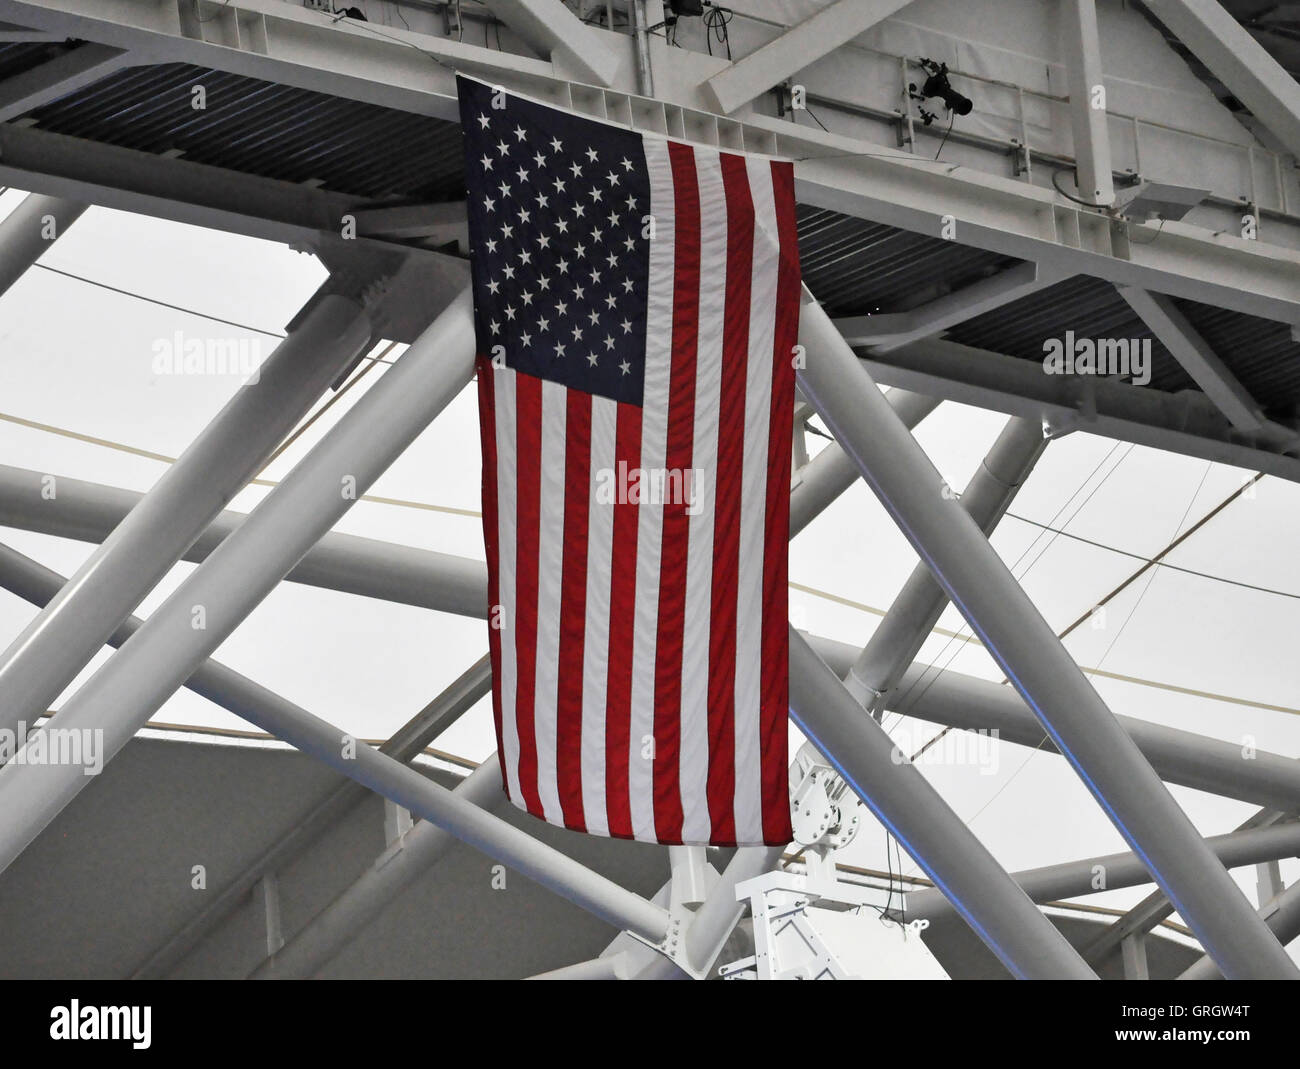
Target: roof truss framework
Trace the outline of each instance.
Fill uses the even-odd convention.
[[[1094,216],[1061,208],[1049,194],[1039,198],[1030,188],[1012,183],[1000,183],[982,176],[973,177],[969,174],[936,176],[934,172],[917,168],[907,156],[901,154],[882,164],[878,160],[834,163],[824,158],[805,161],[800,170],[800,191],[809,194],[812,203],[833,203],[842,210],[851,210],[871,218],[881,218],[896,225],[910,225],[912,229],[927,232],[937,218],[932,209],[924,206],[925,198],[938,192],[953,195],[964,210],[969,210],[970,217],[959,216],[963,233],[962,240],[996,249],[1021,257],[1033,265],[1033,281],[1023,278],[1030,272],[1024,268],[1012,279],[1026,285],[1037,281],[1039,267],[1065,274],[1074,272],[1093,273],[1122,285],[1152,287],[1155,282],[1165,283],[1161,291],[1195,299],[1229,299],[1234,283],[1244,278],[1258,284],[1258,288],[1251,292],[1236,295],[1234,300],[1261,314],[1269,314],[1295,322],[1300,293],[1287,287],[1297,278],[1295,259],[1272,251],[1263,252],[1249,243],[1237,245],[1217,234],[1210,240],[1193,228],[1173,229],[1170,234],[1171,238],[1158,253],[1145,253],[1129,244],[1125,229],[1108,222],[1100,228]],[[323,26],[295,9],[267,0],[246,0],[237,8],[227,6],[221,9],[220,20],[231,33],[219,41],[212,35],[223,27],[196,30],[184,4],[178,10],[181,15],[181,33],[177,35],[171,25],[160,27],[155,22],[143,27],[156,13],[144,8],[130,10],[126,15],[137,24],[130,26],[113,20],[123,18],[123,12],[116,11],[106,18],[101,10],[87,14],[83,0],[52,0],[44,4],[22,3],[0,4],[0,14],[21,9],[40,29],[34,32],[52,32],[50,28],[68,24],[66,20],[75,19],[78,26],[97,26],[105,29],[104,47],[113,50],[138,47],[148,43],[165,53],[175,46],[176,53],[202,54],[207,58],[218,58],[210,50],[213,43],[219,43],[222,51],[235,54],[239,57],[235,62],[245,63],[267,75],[275,72],[284,73],[285,55],[272,55],[268,36],[256,32],[260,21],[264,25],[268,19],[284,24],[288,29],[284,34],[276,34],[277,47],[287,40],[289,53],[293,54],[296,47],[298,59],[288,61],[303,64],[302,57],[308,54],[304,43],[310,39],[314,46],[323,44],[326,39],[321,33]],[[1175,870],[1185,868],[1177,857],[1170,858],[1166,855],[1166,867],[1159,866],[1162,881],[1173,894],[1179,894],[1186,903],[1195,902],[1195,909],[1185,905],[1184,910],[1193,914],[1191,918],[1226,969],[1240,976],[1246,967],[1245,962],[1266,963],[1259,966],[1275,969],[1280,976],[1284,971],[1284,959],[1278,959],[1276,942],[1267,932],[1261,920],[1241,911],[1237,902],[1226,890],[1221,881],[1209,880],[1207,887],[1195,886],[1182,875],[1175,875]],[[826,366],[835,365],[840,370],[824,375],[819,366],[816,378],[812,379],[814,397],[820,396],[824,415],[836,426],[841,443],[846,449],[844,455],[856,463],[867,478],[893,508],[897,516],[908,526],[924,556],[934,563],[933,553],[943,556],[942,540],[933,528],[929,535],[917,534],[911,521],[923,519],[926,513],[921,504],[903,505],[891,498],[887,486],[899,473],[872,463],[864,454],[856,421],[842,419],[837,408],[834,418],[829,414],[835,406],[834,392],[841,387],[851,391],[860,390],[865,382],[869,391],[860,398],[870,399],[870,379],[861,374],[862,368],[848,353],[843,338],[830,327],[829,321],[824,321],[818,339],[822,354]],[[543,857],[534,847],[514,839],[505,854],[523,870],[538,875],[565,894],[576,899],[619,926],[626,925],[652,940],[661,937],[664,916],[661,910],[642,900],[634,902],[616,888],[603,886],[591,880],[589,873],[581,872],[548,855],[544,862],[535,859]],[[419,79],[400,88],[392,83],[392,76],[383,77],[375,68],[386,46],[356,30],[349,45],[361,55],[346,61],[353,64],[348,76],[354,85],[369,85],[367,91],[388,103],[400,98],[404,105],[427,114],[436,114],[445,110],[449,96],[447,77],[444,73]],[[434,820],[450,821],[454,824],[459,820],[459,829],[500,851],[503,842],[496,832],[489,833],[483,830],[493,826],[483,822],[482,815],[457,806],[420,786],[391,762],[380,756],[366,759],[366,770],[360,776],[372,786],[379,786],[392,796]],[[1048,962],[1055,970],[1070,972],[1074,966],[1068,954],[1059,954],[1052,936],[1025,917],[1020,927],[1038,931],[1037,937],[1008,931],[1005,940],[992,939],[987,928],[983,933],[1014,970],[1024,975],[1043,974]],[[589,104],[594,99],[588,92],[557,78],[552,67],[513,57],[492,58],[474,55],[478,50],[473,50],[462,58],[480,62],[489,69],[502,72],[507,84],[524,86],[536,92],[566,94],[565,103],[574,104],[581,98]],[[303,711],[287,709],[285,704],[271,703],[271,714],[264,717],[264,723],[283,737],[287,738],[311,752],[330,753],[339,736],[337,730],[312,718]],[[715,138],[721,143],[737,138],[747,147],[763,148],[769,151],[782,151],[808,146],[806,138],[812,137],[814,146],[824,149],[834,145],[836,139],[803,134],[794,136],[759,118],[751,123],[725,128],[715,122],[713,128]],[[21,769],[10,767],[0,772],[0,795],[6,794],[16,803],[8,811],[39,813],[47,819],[51,805],[63,804],[48,787],[31,786],[32,777],[20,775]],[[983,890],[971,883],[972,898],[959,903],[958,908],[977,921],[977,928],[995,916],[998,908],[1015,906],[1015,895],[999,897],[993,890],[1000,878],[995,865],[993,871],[985,871]],[[149,180],[144,174],[144,168],[138,166],[133,179],[124,179],[122,174],[103,175],[108,184],[104,188],[117,190],[117,194],[137,205],[143,205],[153,199],[156,210],[168,210],[162,206],[172,201],[175,190],[162,185],[147,191],[138,188]],[[1165,818],[1171,816],[1167,811],[1147,821],[1129,805],[1134,795],[1125,804],[1136,824],[1143,821],[1147,831],[1160,831],[1180,842],[1184,855],[1199,857],[1206,850],[1196,837],[1188,838],[1176,823]],[[806,664],[796,673],[798,684],[812,690],[824,690],[828,705],[842,705],[853,700],[831,676],[828,684],[824,671],[805,658]],[[122,687],[128,687],[138,697],[144,696],[142,675],[132,675],[132,665],[148,663],[149,657],[141,652],[150,648],[147,639],[138,639],[126,656],[120,656],[110,663],[121,666],[116,677]],[[436,229],[427,234],[412,232],[409,227],[428,224],[414,223],[407,218],[395,219],[372,214],[368,217],[373,226],[369,232],[381,239],[438,236],[445,235],[446,231]],[[1242,426],[1243,410],[1246,400],[1232,390],[1231,382],[1225,380],[1225,374],[1217,374],[1216,379],[1220,404],[1237,431],[1260,431],[1262,426]],[[930,309],[933,317],[927,320],[923,314],[909,325],[912,334],[902,331],[906,340],[912,342],[927,335],[916,332],[923,329],[928,334],[936,322],[941,331],[949,321],[956,323],[964,319],[969,308],[963,309],[958,301],[955,309]],[[25,101],[37,100],[52,86],[69,85],[62,79],[65,75],[75,78],[80,76],[74,72],[69,75],[66,64],[58,71],[46,71],[43,77],[30,79],[26,89],[16,87],[28,95],[15,98]],[[30,149],[26,162],[33,163],[51,144],[51,135],[43,131],[34,132],[24,141],[24,133],[14,134],[13,127],[3,131],[5,136]],[[999,598],[991,598],[978,606],[961,602],[963,610],[982,618],[992,627],[997,628],[996,618],[1006,612],[1007,604],[998,604]],[[195,574],[205,577],[199,582],[215,582],[236,550],[224,548]],[[31,184],[38,189],[48,173],[39,161],[29,170],[24,170],[21,164],[15,166],[11,155],[7,152],[0,165],[11,168],[14,175],[34,180]],[[303,527],[295,532],[294,537],[306,540],[302,549],[309,549],[325,528],[316,528],[320,517],[309,516]],[[880,795],[869,792],[863,792],[881,815],[900,821],[908,818],[902,817],[896,803],[885,803]],[[734,903],[727,900],[724,892],[719,899],[709,901],[700,912],[701,920],[711,908],[710,917],[728,915],[734,912]],[[323,224],[309,215],[299,215],[305,223],[290,224],[308,230],[328,231],[334,220],[328,216]],[[950,593],[959,588],[965,580],[951,573],[946,573],[942,564],[934,564],[939,570],[941,580]],[[290,213],[301,210],[302,204],[287,190],[277,190],[283,195],[279,211]],[[1277,443],[1243,443],[1229,434],[1222,449],[1250,450]],[[1110,805],[1118,795],[1131,793],[1129,786],[1112,780],[1104,799]],[[65,194],[73,192],[72,185],[77,180],[70,166],[69,173],[54,176],[54,180]],[[245,552],[254,555],[256,534],[243,534],[242,527],[240,537],[232,536],[231,543],[245,546]],[[225,211],[231,218],[242,216],[256,230],[258,226],[257,216],[249,216],[246,209],[236,211],[233,205],[226,208],[216,208],[217,212]],[[90,698],[80,693],[64,711],[74,720],[77,709],[89,707]],[[538,0],[522,4],[509,4],[510,10],[536,13],[542,9]],[[146,527],[150,508],[147,497],[146,504],[132,511],[132,515],[141,514],[135,522]],[[1005,642],[997,644],[1001,647],[1026,640],[1024,634],[1017,635],[1012,631],[1004,631]],[[1085,420],[1096,412],[1095,397],[1091,403],[1085,397],[1080,406]],[[102,697],[105,689],[117,684],[91,681],[92,696]],[[281,576],[273,574],[275,567],[267,565],[264,594]],[[1239,932],[1235,939],[1219,938],[1230,919]],[[122,169],[129,172],[132,164],[143,164],[140,160],[119,154],[119,162],[125,165]],[[935,855],[928,848],[920,849],[922,864],[934,863]],[[305,80],[320,78],[319,74],[300,70],[291,76]],[[1034,698],[1035,690],[1027,685],[1022,687],[1033,708],[1039,710]],[[238,624],[243,614],[237,614],[223,621],[223,627],[232,628]],[[86,183],[77,192],[95,193],[97,186],[96,182]],[[616,97],[600,96],[602,109],[608,110]],[[1201,352],[1201,370],[1215,370]],[[116,612],[117,601],[126,602],[133,595],[124,591],[122,597],[111,602]],[[175,559],[183,550],[162,552],[161,557]],[[1155,840],[1133,831],[1131,838],[1146,839],[1149,848]],[[929,831],[941,820],[941,811],[936,810]],[[1214,876],[1217,866],[1211,864],[1208,869],[1202,868],[1202,873]],[[1102,720],[1094,719],[1093,730],[1099,730],[1106,726]],[[199,202],[198,211],[212,211],[212,205]],[[1080,748],[1062,745],[1061,750],[1069,755]],[[854,758],[861,758],[863,751],[850,745]],[[1159,796],[1147,793],[1146,802],[1159,802]],[[897,797],[906,800],[910,796],[904,788],[898,787],[901,792]],[[65,153],[80,149],[80,145],[64,146]],[[1007,598],[1013,598],[1011,587],[1000,591]],[[830,746],[833,760],[842,747]],[[276,508],[264,513],[260,510],[255,516],[277,514]],[[1276,923],[1271,926],[1280,933],[1285,930],[1285,926]],[[267,519],[264,530],[271,530],[275,521]],[[886,423],[897,419],[884,410]],[[957,840],[950,835],[946,842],[952,848]],[[450,42],[439,42],[439,49],[452,47]],[[635,121],[637,113],[630,109],[625,113]],[[33,797],[44,797],[35,807],[31,803]],[[1140,770],[1143,766],[1130,763],[1130,771]],[[949,343],[926,342],[931,348]],[[376,212],[385,210],[366,207],[363,212]],[[1004,220],[1009,226],[1000,230],[997,224]],[[1067,226],[1062,230],[1062,221],[1073,224],[1073,231]],[[230,475],[237,482],[242,481],[236,471]],[[260,518],[257,523],[250,521],[249,528],[256,528],[261,522]],[[269,194],[274,191],[263,184],[262,191]],[[1232,399],[1240,406],[1235,410],[1230,409]],[[1074,753],[1075,765],[1085,766]],[[440,225],[458,222],[454,220],[440,220]],[[805,377],[805,393],[810,389],[809,379]],[[796,648],[802,648],[802,640],[795,638]],[[522,26],[528,18],[516,15]],[[431,82],[436,82],[436,88],[422,88]],[[902,448],[902,455],[909,455],[908,450],[916,447]],[[283,500],[291,500],[290,491],[286,491]],[[985,295],[994,300],[998,299],[998,293]],[[1004,655],[1011,661],[1017,659],[1004,651]],[[952,508],[945,511],[961,510],[950,501]],[[465,326],[462,322],[457,328],[462,334]],[[204,199],[191,197],[191,204]],[[303,486],[310,476],[301,476]],[[119,691],[116,701],[128,691]],[[898,785],[890,783],[888,789],[893,790]],[[919,796],[914,793],[910,797],[914,802]],[[550,41],[551,46],[557,46],[559,41]],[[283,571],[287,571],[290,563],[285,563]],[[688,959],[684,963],[688,968],[692,964]],[[117,53],[106,60],[116,60]],[[1226,373],[1226,368],[1219,367],[1218,371]],[[903,350],[905,355],[914,345]],[[684,119],[684,113],[677,116],[679,120]],[[1225,408],[1224,396],[1229,397]],[[331,28],[327,33],[339,32]],[[537,16],[545,21],[546,15]],[[130,188],[133,180],[137,187]],[[156,158],[149,158],[156,165]],[[551,29],[556,28],[553,19]],[[295,40],[294,33],[301,35]],[[1097,793],[1104,794],[1099,787]]]
[[[721,114],[731,114],[753,99],[907,6],[910,0],[834,0],[814,14],[747,56],[735,61],[703,83],[703,87]]]
[[[1215,0],[1146,0],[1146,7],[1169,28],[1256,116],[1291,152],[1300,157],[1300,86],[1245,28]]]

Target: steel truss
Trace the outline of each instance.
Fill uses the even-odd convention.
[[[188,17],[185,4],[102,5],[88,0],[0,0],[0,14],[23,34],[76,35],[92,42],[0,91],[0,119],[131,63],[187,62],[443,118],[455,118],[453,67],[636,128],[797,158],[800,201],[924,233],[937,233],[943,213],[961,220],[959,240],[1028,261],[1028,265],[871,337],[838,328],[806,293],[800,335],[809,356],[799,386],[837,440],[799,473],[792,494],[792,537],[860,476],[878,496],[923,560],[865,650],[791,637],[791,706],[797,722],[938,885],[909,897],[910,916],[955,910],[1017,977],[1090,977],[1093,971],[1032,903],[1081,893],[1079,873],[1104,863],[1115,887],[1155,880],[1169,905],[1152,899],[1118,934],[1124,940],[1176,904],[1209,953],[1184,976],[1300,978],[1281,944],[1300,933],[1300,893],[1292,886],[1254,911],[1224,869],[1294,854],[1300,825],[1273,820],[1205,841],[1174,803],[1159,777],[1290,811],[1300,805],[1300,773],[1276,754],[1229,767],[1216,741],[1113,716],[986,541],[1043,448],[1039,419],[1050,407],[1059,431],[1078,426],[1299,478],[1294,431],[1268,423],[1223,365],[1154,292],[1300,323],[1300,260],[1291,251],[1171,223],[1157,252],[1130,240],[1127,227],[1035,187],[958,168],[941,173],[900,152],[855,153],[856,142],[745,113],[739,119],[628,92],[609,35],[582,25],[556,0],[499,0],[503,19],[550,60],[535,60],[419,34],[376,38],[355,27],[330,25],[280,0],[246,0],[214,10],[214,25]],[[350,206],[331,194],[75,140],[32,128],[0,127],[0,179],[37,191],[0,229],[0,292],[44,250],[31,229],[51,213],[68,225],[87,201],[312,245],[336,272],[262,370],[263,389],[239,394],[145,496],[67,481],[58,507],[31,508],[29,472],[0,469],[0,521],[101,543],[70,581],[0,546],[0,583],[43,608],[0,660],[1,723],[33,722],[105,643],[121,648],[51,719],[52,726],[104,729],[109,760],[178,686],[186,685],[424,818],[370,869],[252,975],[311,976],[384,904],[461,838],[639,939],[650,956],[626,950],[564,971],[568,976],[703,975],[741,914],[735,887],[779,862],[779,850],[740,850],[720,876],[689,851],[672,854],[672,877],[655,903],[633,894],[491,815],[501,787],[490,761],[449,792],[403,763],[472,704],[487,683],[482,662],[384,749],[348,745],[348,735],[209,657],[282,578],[474,616],[486,614],[482,565],[328,532],[355,497],[338,493],[345,476],[360,494],[470,380],[473,334],[463,260],[401,244],[405,226],[373,218],[355,250],[335,241],[336,219]],[[959,726],[997,726],[1013,741],[1035,746],[1045,733],[1078,773],[1134,852],[1009,876],[911,767],[895,763],[887,736],[862,710],[864,703]],[[1112,281],[1166,334],[1207,398],[1148,401],[1103,387],[1084,396],[1034,396],[1036,385],[964,381],[959,348],[930,336],[984,308],[1077,273]],[[220,511],[331,383],[379,336],[415,339],[411,348],[247,519]],[[1016,414],[961,501],[942,482],[908,431],[938,404],[929,394],[973,398]],[[81,789],[80,770],[13,762],[0,770],[0,871]],[[948,597],[961,611],[1020,694],[949,674],[909,700],[911,663]],[[1153,6],[1251,96],[1253,108],[1292,140],[1300,103],[1290,90],[1269,92],[1241,72],[1258,58],[1238,37],[1214,39],[1215,4],[1175,0]],[[158,948],[139,973],[161,976],[226,909],[360,795],[342,789],[231,884],[208,912]],[[711,94],[717,110],[736,111],[776,74],[744,59],[721,72],[684,50],[668,73]],[[1069,0],[1078,89],[1099,71],[1093,4]],[[1075,114],[1081,173],[1104,202],[1109,169],[1095,117]],[[145,622],[129,615],[173,564],[185,558],[201,565]],[[833,43],[902,5],[828,8]],[[413,293],[438,293],[446,308],[430,326]],[[789,66],[797,32],[768,52]],[[918,390],[881,395],[871,375]],[[195,608],[205,610],[205,628],[188,626]],[[680,883],[699,885],[684,909]]]

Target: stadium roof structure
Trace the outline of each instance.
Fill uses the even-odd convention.
[[[1043,458],[1086,436],[1230,469],[1237,501],[1260,482],[1300,483],[1300,106],[1289,5],[1160,0],[1135,5],[1096,0],[751,0],[678,17],[656,0],[362,3],[362,19],[290,0],[0,0],[0,183],[29,194],[0,224],[0,290],[12,288],[91,205],[312,252],[327,277],[290,323],[256,390],[236,394],[146,494],[58,474],[0,466],[0,527],[97,546],[73,583],[14,549],[0,545],[0,586],[42,608],[0,658],[0,729],[35,723],[65,694],[49,725],[104,731],[106,774],[12,761],[0,770],[0,918],[23,916],[34,895],[72,922],[56,931],[6,924],[6,975],[710,975],[757,938],[735,895],[740,885],[797,860],[778,848],[720,852],[592,840],[504,811],[495,761],[468,770],[426,750],[481,701],[491,681],[482,659],[383,745],[340,756],[341,729],[210,656],[282,581],[478,622],[487,614],[482,560],[336,530],[353,500],[337,493],[340,472],[367,489],[470,383],[473,335],[456,73],[645,133],[793,159],[804,289],[791,538],[864,481],[923,563],[897,568],[891,606],[865,646],[791,629],[792,722],[933,882],[912,881],[900,916],[929,919],[929,949],[951,976],[1299,976],[1284,947],[1300,934],[1300,896],[1278,864],[1300,853],[1300,777],[1285,729],[1245,754],[1232,729],[1206,734],[1115,712],[1061,640],[1095,615],[1055,628],[988,541]],[[1062,755],[1130,851],[1008,873],[885,731],[923,721]],[[182,685],[351,779],[281,750],[136,735]],[[910,430],[962,406],[1007,417],[963,492],[954,493]],[[390,363],[247,517],[226,506],[314,423],[317,400]],[[1149,374],[1046,374],[1045,353],[1078,337],[1126,354],[1150,353]],[[935,58],[974,110],[937,123],[912,91]],[[1207,839],[1183,810],[1192,791],[1256,810],[1234,831]],[[178,867],[195,836],[206,844],[204,899],[186,883],[142,895],[139,873]],[[474,890],[471,847],[532,882],[489,906]],[[1094,582],[1085,607],[1105,606],[1200,529],[1179,532],[1120,584]],[[1065,900],[1155,883],[1149,896],[1108,916]],[[954,671],[939,634],[992,657],[983,678]],[[129,620],[179,562],[195,563],[184,592]],[[66,689],[94,657],[139,635],[76,692]],[[1261,887],[1253,905],[1227,870],[1256,867]],[[843,860],[845,877],[880,883],[874,869]],[[943,613],[961,611],[962,631],[934,631]],[[205,628],[188,626],[194,605],[207,607]],[[438,934],[408,941],[423,916]],[[1186,701],[1224,697],[1185,686]]]

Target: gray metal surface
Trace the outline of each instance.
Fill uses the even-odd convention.
[[[852,789],[880,819],[989,948],[1015,976],[1024,979],[1094,979],[1094,973],[1052,927],[914,766],[895,761],[892,741],[877,723],[862,713],[856,700],[793,628],[790,634],[790,714],[800,729],[830,761]]]
[[[942,479],[892,411],[824,312],[810,300],[803,306],[800,335],[809,352],[808,366],[798,373],[803,394],[817,409],[910,541],[1122,834],[1147,861],[1155,877],[1228,976],[1300,978],[1300,971],[1273,937],[1088,681],[968,514],[942,493]]]
[[[316,301],[260,368],[257,381],[243,386],[68,582],[67,586],[0,655],[0,725],[12,731],[35,722],[212,520],[254,474],[332,382],[361,354],[370,340],[371,324],[358,302],[332,294]]]
[[[239,529],[155,611],[135,635],[62,706],[55,720],[59,730],[102,731],[104,761],[108,760],[268,594],[296,562],[462,389],[471,377],[473,357],[471,299],[465,291],[285,479]],[[0,868],[4,868],[88,781],[79,765],[22,764],[17,759],[0,770],[0,808],[8,817],[0,827]],[[176,522],[166,514],[150,518],[140,529],[148,536],[153,524]],[[125,616],[123,612],[105,634],[96,633],[96,649]],[[226,499],[216,499],[205,520],[215,514]],[[203,615],[203,626],[195,627],[196,611]]]
[[[6,292],[83,213],[86,205],[63,198],[30,194],[0,224],[0,294]]]
[[[845,678],[851,692],[878,711],[880,701],[894,688],[912,663],[947,605],[947,598],[924,563],[917,565]],[[1030,421],[1014,418],[1008,422],[959,500],[961,505],[986,535],[997,525],[1047,444],[1040,426]]]

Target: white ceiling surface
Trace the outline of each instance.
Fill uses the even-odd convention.
[[[34,269],[0,300],[0,413],[167,455],[178,455],[239,386],[234,378],[154,375],[153,343],[178,331],[200,338],[240,336],[234,329]],[[484,652],[484,623],[288,583],[279,587],[217,653],[220,660],[350,731],[369,737],[387,737]],[[1085,623],[1067,642],[1081,665],[1276,705],[1296,706],[1300,669],[1293,645],[1300,602],[1161,569],[1110,603],[1103,629]],[[280,331],[324,277],[316,260],[278,245],[92,208],[41,262],[161,300],[272,331]],[[1077,434],[1051,444],[1012,511],[1135,553],[1151,555],[1235,489],[1247,472]],[[1123,849],[1121,838],[1061,759],[1008,744],[996,748],[996,769],[926,763],[922,771],[1009,870],[1023,869]],[[917,559],[864,484],[857,484],[795,540],[791,547],[790,580],[869,606],[887,608]],[[1294,546],[1300,487],[1268,477],[1175,552],[1170,562],[1247,583],[1300,592],[1300,564]],[[1132,558],[1048,535],[1008,517],[992,541],[1018,573],[1050,623],[1060,631],[1138,567]],[[477,510],[480,471],[475,396],[467,389],[371,491],[378,496]],[[1114,711],[1238,742],[1250,735],[1260,749],[1300,755],[1300,717],[1100,678],[1096,684]],[[0,462],[145,492],[162,472],[161,463],[0,419]],[[362,500],[339,525],[341,531],[482,559],[478,518]],[[964,486],[1004,422],[1002,416],[948,403],[919,428],[919,440],[952,487]],[[792,590],[791,617],[800,627],[857,645],[865,641],[880,618],[860,610]],[[1205,835],[1230,831],[1253,811],[1251,806],[1176,787],[1174,794]],[[83,544],[6,530],[2,540],[67,575],[90,553]],[[436,745],[479,761],[494,748],[488,705],[482,702]],[[1002,678],[983,649],[934,635],[921,657],[969,674]],[[185,690],[156,713],[156,721],[244,728],[244,723]],[[280,479],[365,388],[363,382],[271,467],[266,477]],[[846,860],[886,869],[885,834],[869,817]],[[10,643],[34,609],[0,591],[0,648]],[[890,716],[885,721],[908,751],[940,729]],[[155,608],[193,566],[181,564],[145,602],[141,615]],[[1145,887],[1088,898],[1095,904],[1130,905],[1150,891]],[[252,487],[232,504],[248,512],[268,491]],[[0,215],[9,212],[22,196],[12,191],[0,196]],[[1254,894],[1254,870],[1239,870],[1236,877]],[[109,654],[105,650],[72,686],[77,688]],[[1300,863],[1286,862],[1284,877],[1300,878]],[[963,626],[950,608],[939,626]]]

